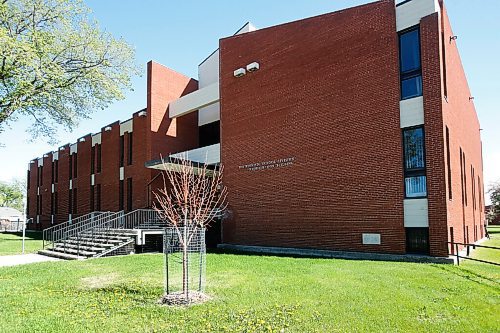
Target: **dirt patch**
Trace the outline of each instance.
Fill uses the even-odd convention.
[[[182,292],[176,292],[164,295],[158,302],[160,304],[170,306],[187,306],[205,303],[211,299],[211,297],[201,292],[193,291],[189,291],[189,295],[187,300],[185,296]]]
[[[118,280],[119,274],[115,273],[110,273],[110,274],[87,277],[81,279],[82,285],[86,288],[94,289],[103,288],[109,286]]]

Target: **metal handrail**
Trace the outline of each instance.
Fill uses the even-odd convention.
[[[59,240],[63,240],[66,246],[67,240],[72,237],[77,236],[82,232],[93,229],[97,227],[103,226],[107,224],[111,221],[119,218],[123,215],[123,211],[119,211],[121,212],[116,212],[108,214],[102,214],[96,217],[89,222],[63,231],[63,237]]]
[[[157,211],[150,209],[137,209],[137,210],[110,218],[106,218],[92,227],[80,230],[76,235],[77,245],[78,243],[77,252],[78,257],[81,254],[80,245],[83,239],[90,239],[89,243],[94,243],[96,239],[106,237],[111,233],[115,234],[119,230],[130,230],[138,227],[142,224],[151,222],[152,221],[159,223],[157,224],[163,223]],[[105,251],[110,252],[115,248]],[[116,247],[124,245],[122,243]]]
[[[496,247],[483,245],[464,243],[451,242],[447,242],[447,244],[451,244],[451,248],[455,253],[450,254],[456,257],[457,265],[460,265],[460,259],[464,259],[485,263],[500,266],[500,263],[493,262],[475,258],[471,258],[470,255],[470,248],[475,249],[476,247],[479,248],[485,248],[489,249],[500,250],[500,247]],[[466,256],[461,256],[459,253],[459,245],[466,247]]]
[[[59,240],[61,240],[65,230],[82,225],[86,224],[90,220],[102,214],[110,214],[110,211],[105,212],[95,211],[97,212],[92,212],[81,216],[53,226],[45,229],[42,232],[42,248],[45,248],[50,242],[54,243]]]

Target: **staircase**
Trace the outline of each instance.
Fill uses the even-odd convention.
[[[65,259],[81,259],[92,258],[122,254],[128,254],[134,251],[135,244],[138,233],[138,229],[155,229],[164,228],[165,224],[159,217],[157,212],[153,210],[143,209],[139,209],[126,214],[122,212],[106,212],[92,215],[73,224],[47,231],[47,242],[45,242],[45,230],[44,233],[44,249],[38,252],[43,255]]]

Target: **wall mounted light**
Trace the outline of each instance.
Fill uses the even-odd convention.
[[[260,68],[260,66],[258,62],[253,62],[251,63],[246,66],[246,70],[249,72],[253,72],[259,70]]]
[[[77,141],[80,142],[85,142],[86,141],[85,138],[81,138]]]
[[[146,111],[142,111],[138,113],[138,116],[140,117],[144,117],[148,114],[147,113]]]
[[[60,147],[59,149],[60,151],[64,151],[65,149],[64,145],[63,147]]]
[[[475,100],[474,99],[474,97],[472,95],[470,98],[469,96],[469,101]]]
[[[455,40],[457,40],[458,36],[454,35],[452,36],[450,36],[450,43]]]
[[[236,69],[233,73],[233,75],[236,77],[241,77],[245,75],[246,75],[246,71],[245,68],[240,68]]]
[[[103,129],[107,132],[107,131],[111,131],[112,129],[112,127],[111,126],[107,126]]]

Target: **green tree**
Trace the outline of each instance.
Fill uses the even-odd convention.
[[[81,0],[0,0],[0,132],[6,124],[16,120],[21,115],[31,117],[33,121],[30,131],[33,137],[43,136],[51,140],[54,136],[57,126],[61,125],[70,130],[74,128],[82,118],[88,118],[90,113],[98,109],[104,109],[113,101],[124,98],[123,90],[131,88],[131,75],[140,74],[134,60],[134,49],[121,39],[116,39],[110,34],[100,30],[96,21],[89,16],[90,11]]]
[[[490,187],[488,192],[490,196],[491,204],[491,208],[489,212],[487,217],[488,221],[492,221],[499,216],[500,216],[500,180],[499,182],[493,183]]]
[[[0,207],[9,207],[14,208],[22,212],[24,208],[24,203],[23,205],[25,193],[23,184],[19,181],[16,181],[11,184],[3,183],[0,182]]]

